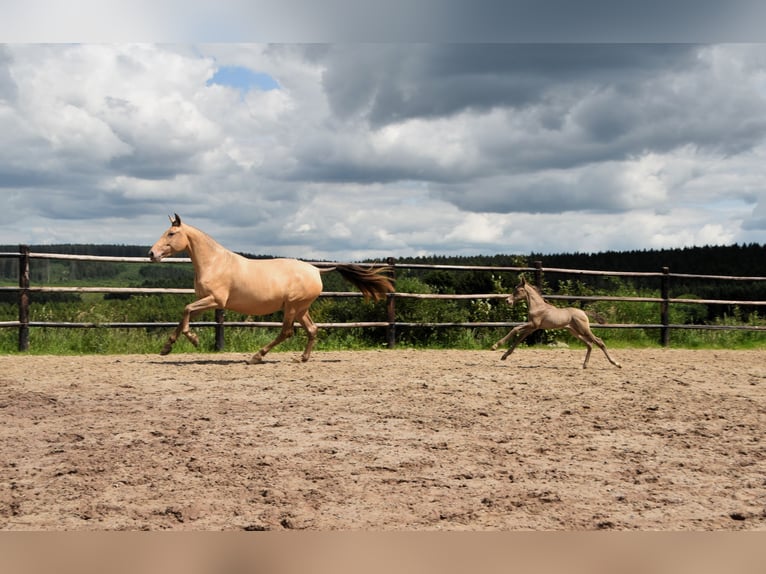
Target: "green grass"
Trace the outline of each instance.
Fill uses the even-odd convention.
[[[177,323],[190,297],[174,295],[138,295],[125,299],[112,299],[98,293],[88,293],[74,301],[46,300],[34,296],[30,311],[31,321],[83,322],[96,324],[108,322],[160,322]],[[30,354],[89,354],[158,353],[172,331],[171,327],[117,329],[99,328],[61,328],[31,327],[30,332]],[[451,302],[397,300],[397,320],[416,322],[485,321],[518,321],[525,319],[526,309],[509,307],[503,303],[482,301],[461,305]],[[397,348],[457,349],[474,350],[488,349],[509,331],[505,328],[397,327]],[[675,348],[708,349],[766,349],[766,336],[762,331],[683,330],[670,331],[670,346]],[[369,304],[360,300],[325,300],[317,301],[311,310],[316,322],[374,321],[386,320],[384,303]],[[386,349],[386,330],[382,328],[320,329],[315,350]],[[660,347],[658,329],[622,329],[594,328],[595,334],[602,338],[609,348],[643,348]],[[276,336],[278,329],[225,327],[225,351],[248,353],[256,351]],[[614,323],[657,323],[657,305],[605,302],[596,309]],[[201,340],[197,350],[183,336],[176,344],[175,352],[214,352],[214,329],[210,327],[195,328]],[[734,308],[732,315],[716,320],[717,325],[766,325],[766,320],[754,313],[747,315]],[[544,331],[537,339],[541,346],[551,343],[564,343],[574,348],[584,346],[565,330]],[[0,328],[0,354],[18,353],[18,328]],[[298,328],[295,336],[279,345],[274,351],[302,352],[306,342],[305,332]],[[681,324],[690,319],[694,306],[687,305],[672,309],[671,322]],[[0,303],[0,321],[13,321],[19,317],[16,303]],[[227,312],[226,320],[241,321],[244,317]],[[200,321],[212,321],[214,315],[209,312],[196,319]],[[280,321],[280,314],[258,319]],[[419,286],[413,283],[409,290],[416,293]]]
[[[171,332],[172,328],[136,329],[122,329],[100,328],[76,329],[33,327],[30,331],[30,354],[76,355],[91,354],[154,354],[159,352]],[[674,330],[670,336],[670,348],[705,349],[766,349],[766,338],[762,332],[731,331]],[[406,329],[400,327],[398,348],[486,350],[508,331],[495,329],[439,329],[450,333],[434,333],[433,338],[423,342],[415,341],[407,337]],[[386,348],[383,329],[368,329],[364,331],[380,331],[381,338],[371,342],[369,336],[360,337],[362,329],[349,329],[320,329],[315,351],[362,350]],[[277,335],[277,329],[226,327],[224,352],[254,353]],[[600,329],[596,334],[602,338],[609,349],[646,348],[660,348],[659,333],[634,330],[628,336],[625,330],[618,330]],[[175,353],[213,352],[215,348],[213,327],[202,327],[194,329],[201,341],[197,349],[184,337],[179,338],[174,347]],[[18,331],[14,328],[0,329],[0,354],[18,354]],[[573,348],[584,348],[583,344],[563,331],[547,331],[545,340],[537,344],[543,348],[553,343],[566,344]],[[280,344],[273,352],[302,352],[306,343],[306,335],[300,328],[292,338]]]

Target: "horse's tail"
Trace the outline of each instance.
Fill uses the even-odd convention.
[[[396,291],[395,290],[392,280],[385,274],[390,272],[391,267],[387,266],[375,268],[349,264],[344,264],[335,266],[330,268],[320,269],[320,274],[334,270],[339,272],[343,278],[351,283],[359,289],[367,300],[372,297],[375,301],[385,299],[387,293]]]

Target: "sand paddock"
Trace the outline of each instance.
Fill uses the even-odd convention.
[[[262,365],[245,365],[248,355],[230,353],[61,357],[5,355],[0,363],[0,530],[595,530],[766,530],[766,351],[613,350],[623,369],[613,368],[596,348],[587,371],[579,369],[585,350],[520,348],[505,362],[500,352],[395,350],[326,352],[319,349],[307,364],[293,363],[295,353],[272,353]]]

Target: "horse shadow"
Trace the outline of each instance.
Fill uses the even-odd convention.
[[[201,359],[183,360],[169,360],[155,359],[149,362],[152,364],[157,364],[177,366],[196,365],[217,365],[221,366],[234,365],[246,365],[256,368],[261,365],[278,364],[282,363],[295,364],[301,363],[301,361],[291,360],[269,360],[263,359],[258,363],[250,364],[247,359],[219,359],[199,358]],[[316,363],[338,363],[343,362],[339,359],[318,359],[314,358],[309,362]]]
[[[558,371],[582,371],[583,369],[578,365],[563,365],[541,364],[518,364],[510,366],[510,368],[518,370],[535,370]],[[509,366],[510,365],[499,365],[500,368],[509,368]]]

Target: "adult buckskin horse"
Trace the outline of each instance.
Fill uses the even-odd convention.
[[[582,369],[587,367],[591,352],[593,342],[601,348],[609,362],[618,367],[622,366],[610,357],[603,341],[592,333],[586,312],[575,307],[560,308],[547,303],[535,287],[531,285],[523,278],[506,301],[511,305],[525,299],[528,306],[528,322],[513,328],[510,332],[491,347],[493,351],[512,338],[518,336],[501,358],[504,361],[524,339],[539,329],[551,329],[566,328],[576,337],[585,343],[587,350]]]
[[[281,331],[277,337],[258,351],[250,360],[251,365],[260,362],[271,349],[294,334],[294,321],[299,322],[307,331],[308,341],[300,360],[308,361],[315,342],[317,329],[308,312],[310,306],[323,289],[320,273],[336,270],[363,293],[365,299],[381,300],[395,289],[386,274],[388,268],[367,268],[356,265],[344,264],[321,270],[309,263],[293,259],[248,259],[225,248],[204,232],[182,222],[178,214],[174,214],[170,226],[149,251],[150,260],[154,262],[183,251],[187,252],[193,264],[195,277],[194,284],[197,300],[186,306],[181,321],[162,349],[161,355],[168,354],[181,332],[197,347],[199,338],[190,330],[190,318],[208,309],[228,309],[249,315],[266,315],[282,309],[284,315]]]

